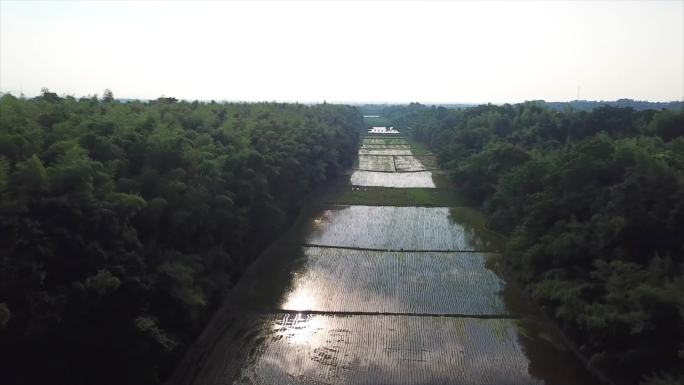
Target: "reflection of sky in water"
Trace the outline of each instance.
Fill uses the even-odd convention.
[[[484,256],[480,253],[391,252],[305,247],[306,263],[300,271],[293,273],[291,285],[280,305],[281,309],[300,311],[308,310],[327,311],[450,314],[507,314],[502,297],[503,283],[495,274],[484,267]]]
[[[453,222],[448,208],[404,207],[362,206],[349,206],[339,209],[326,210],[314,220],[313,230],[305,242],[320,245],[385,249],[428,250],[455,250],[481,248],[475,233],[467,230],[463,225]]]
[[[319,306],[314,300],[312,293],[308,290],[299,286],[294,290],[290,291],[287,295],[282,305],[282,309],[292,310],[297,311],[312,310],[316,310]]]
[[[541,383],[528,375],[527,370],[529,364],[518,343],[512,321],[393,316],[374,317],[362,316],[347,317],[286,315],[264,320],[264,327],[270,325],[272,338],[267,338],[258,358],[243,365],[237,378],[248,379],[259,384],[379,384],[383,383],[400,384],[536,384]],[[235,384],[247,383],[239,380]]]
[[[536,378],[546,378],[549,384],[589,384],[572,357],[561,355],[547,343],[518,337],[512,320],[406,316],[330,316],[296,314],[251,316],[229,327],[194,383],[201,384],[331,384],[369,385],[394,384],[526,385],[544,383]],[[253,302],[290,310],[353,311],[419,313],[505,314],[500,292],[503,282],[485,267],[483,253],[421,252],[394,252],[305,247],[294,254],[297,265],[287,269],[287,284],[275,285],[280,302],[259,302],[257,294],[247,296]],[[473,230],[479,223],[471,218],[461,221],[460,212],[442,208],[356,207],[322,210],[311,221],[312,231],[304,243],[385,249],[486,249],[481,233]],[[252,283],[257,285],[275,277],[265,269]],[[266,283],[254,293],[265,293],[267,298],[277,297]],[[523,350],[534,350],[532,363]],[[283,265],[269,264],[280,270]]]
[[[281,338],[285,338],[288,343],[297,344],[306,344],[311,343],[316,332],[324,328],[326,319],[323,317],[316,317],[312,315],[305,315],[299,313],[295,314],[286,314],[276,320],[273,324],[273,328],[276,336],[274,340]]]

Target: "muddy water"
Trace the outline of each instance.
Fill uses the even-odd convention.
[[[211,384],[530,384],[568,385],[597,384],[515,288],[490,269],[500,257],[501,239],[484,229],[482,219],[477,211],[465,208],[428,208],[361,206],[311,206],[286,238],[276,243],[257,261],[233,290],[224,307],[194,349],[194,358],[176,383]]]

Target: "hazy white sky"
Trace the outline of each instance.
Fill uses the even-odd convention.
[[[579,85],[581,99],[611,100],[623,97],[659,101],[684,99],[684,1],[576,2],[389,2],[206,2],[41,2],[0,0],[0,91],[36,95],[44,85],[59,94],[88,95],[110,88],[118,98],[155,98],[163,94],[183,99],[379,102],[515,102],[533,99],[560,101],[576,99]]]

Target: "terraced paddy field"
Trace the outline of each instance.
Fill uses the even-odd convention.
[[[381,384],[518,385],[537,384],[560,385],[595,385],[599,383],[564,344],[563,340],[515,287],[505,281],[495,268],[500,263],[502,238],[488,230],[479,211],[462,206],[436,167],[434,158],[425,147],[418,149],[403,137],[367,136],[362,139],[358,165],[374,171],[356,170],[323,201],[307,208],[290,232],[267,250],[250,268],[227,296],[225,303],[187,355],[169,384],[221,385],[322,384],[376,385]]]

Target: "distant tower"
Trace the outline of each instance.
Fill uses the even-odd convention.
[[[577,93],[576,100],[580,100],[580,87],[578,84],[577,89]]]

